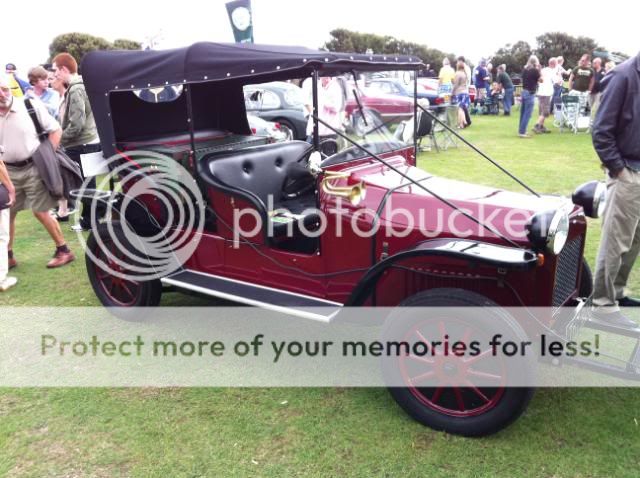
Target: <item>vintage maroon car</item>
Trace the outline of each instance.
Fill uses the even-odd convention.
[[[83,74],[105,155],[116,157],[123,193],[112,194],[113,222],[95,224],[88,241],[87,271],[96,295],[105,306],[126,308],[158,305],[164,288],[195,292],[324,322],[337,320],[344,308],[364,306],[457,306],[541,308],[551,311],[539,321],[519,321],[501,312],[491,318],[522,340],[558,326],[564,306],[576,312],[590,292],[590,273],[583,257],[587,224],[584,213],[595,216],[602,201],[603,188],[591,182],[577,191],[574,204],[562,197],[522,194],[440,178],[416,167],[415,145],[396,141],[381,125],[369,124],[370,133],[357,140],[336,130],[341,150],[317,163],[319,141],[317,123],[313,144],[297,141],[269,144],[250,134],[242,87],[265,82],[386,70],[416,72],[425,66],[416,57],[348,54],[261,45],[199,43],[187,48],[164,51],[105,51],[89,53],[83,63]],[[499,374],[493,387],[475,387],[472,382],[478,372],[449,361],[430,374],[443,375],[445,381],[435,388],[424,388],[408,377],[403,387],[390,387],[393,397],[412,417],[433,428],[466,435],[490,434],[508,425],[522,413],[532,396],[531,387],[507,387]],[[164,247],[174,233],[182,233],[197,245],[170,268],[153,275],[138,268],[157,259],[151,251],[132,259],[128,252],[136,247],[125,231],[132,229],[140,240],[151,238]],[[154,169],[174,164],[184,166],[196,191],[165,200],[154,192],[129,201],[139,183],[153,179]],[[133,93],[136,88],[183,84],[183,93],[172,102],[154,104],[140,101]],[[346,212],[315,236],[304,231],[319,231],[321,216],[335,218],[338,206]],[[201,206],[187,216],[190,221],[178,222],[174,209],[184,206]],[[461,373],[469,386],[446,386],[446,374]],[[153,156],[152,168],[143,172],[137,150]],[[357,116],[368,101],[355,97],[348,107]],[[514,211],[524,214],[526,221],[511,228],[507,222]],[[406,228],[403,236],[389,235],[378,225]],[[411,113],[405,101],[392,107],[400,115]],[[427,113],[421,113],[414,129],[419,137]],[[457,318],[471,331],[478,323]],[[238,210],[253,212],[236,222]],[[493,226],[481,218],[490,214]]]

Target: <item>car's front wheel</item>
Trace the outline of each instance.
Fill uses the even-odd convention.
[[[383,372],[393,398],[407,413],[419,422],[431,428],[465,436],[483,436],[497,432],[510,424],[520,416],[526,408],[533,394],[533,388],[508,386],[513,380],[531,372],[524,361],[492,356],[488,343],[493,336],[500,333],[502,343],[509,341],[520,343],[527,341],[527,335],[514,319],[494,303],[479,294],[458,289],[437,289],[419,293],[407,299],[386,319],[384,336],[386,341],[434,343],[433,339],[451,344],[458,342],[470,344],[474,341],[480,344],[478,354],[463,356],[444,352],[441,348],[431,355],[417,356],[413,353],[400,356],[396,360],[383,363]]]

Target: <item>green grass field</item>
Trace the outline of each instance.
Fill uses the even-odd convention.
[[[337,476],[494,477],[637,477],[640,467],[640,389],[539,389],[525,414],[513,426],[494,436],[481,439],[466,439],[432,431],[412,421],[383,389],[1,389],[0,394],[0,476],[25,477],[115,477]],[[578,183],[603,177],[588,134],[553,133],[526,140],[518,138],[516,117],[474,117],[474,123],[463,135],[540,192],[569,194]],[[81,259],[60,270],[47,270],[44,266],[54,249],[45,232],[28,213],[20,214],[15,252],[21,266],[14,272],[20,282],[16,288],[0,296],[0,305],[27,306],[97,306]],[[465,146],[439,153],[422,153],[419,166],[439,175],[517,190],[521,188]],[[163,305],[206,305],[213,302],[170,293],[163,298]],[[593,265],[599,239],[598,221],[591,221],[587,247],[587,260]],[[67,232],[68,243],[79,256],[83,255],[74,233]],[[640,276],[635,269],[631,286],[640,294]]]

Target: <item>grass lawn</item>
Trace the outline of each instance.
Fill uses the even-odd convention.
[[[356,476],[573,477],[639,476],[640,463],[640,389],[539,389],[525,414],[510,428],[492,437],[471,440],[434,432],[412,421],[383,389],[1,389],[0,394],[0,476],[27,477],[137,476],[142,477],[297,476]],[[539,192],[570,194],[577,184],[602,177],[588,134],[553,133],[526,140],[517,137],[517,117],[474,117],[474,125],[463,134]],[[43,268],[53,250],[49,237],[28,213],[20,214],[15,252],[21,266],[14,273],[20,280],[18,287],[0,296],[0,305],[28,306],[78,306],[99,305],[87,281],[83,259],[57,271]],[[517,190],[521,188],[466,147],[422,154],[418,165],[439,175]],[[586,259],[593,265],[599,239],[599,223],[591,220]],[[209,301],[170,293],[163,298],[163,305],[208,305]],[[82,255],[75,234],[68,232],[67,239],[78,256]],[[640,276],[635,269],[631,286],[640,294]]]

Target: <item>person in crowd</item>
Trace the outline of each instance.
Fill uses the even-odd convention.
[[[13,63],[6,63],[5,70],[6,74],[10,76],[11,86],[11,90],[14,97],[22,97],[30,88],[29,83],[18,76],[16,65]]]
[[[486,68],[487,69],[488,83],[491,87],[492,88],[494,81],[493,66],[491,62],[488,62]]]
[[[514,86],[512,80],[506,72],[506,66],[507,65],[503,64],[498,66],[497,82],[502,89],[503,95],[503,100],[504,116],[510,116],[511,110],[514,100]]]
[[[465,74],[467,77],[467,85],[468,87],[471,83],[472,79],[472,74],[471,69],[468,65],[464,56],[459,56],[457,59],[457,65],[463,64],[464,68]]]
[[[451,87],[455,76],[455,72],[451,66],[449,59],[445,57],[442,62],[443,65],[439,72],[438,78],[439,80],[439,86]]]
[[[616,65],[615,62],[610,60],[611,61],[606,62],[605,65],[605,75],[609,73],[610,71],[614,69]],[[602,85],[601,86],[602,88]]]
[[[344,110],[344,104],[342,90],[340,85],[336,79],[326,76],[322,76],[318,82],[318,117],[332,127],[340,131],[343,129]],[[307,142],[313,143],[313,130],[314,126],[313,111],[312,78],[308,78],[302,83],[302,87],[306,101],[306,107],[308,116],[307,127]],[[318,129],[318,133],[321,143],[328,139],[337,141],[339,136],[330,128],[319,122]],[[368,129],[373,129],[375,125],[368,124]]]
[[[8,276],[8,248],[10,237],[10,212],[9,208],[15,203],[15,188],[10,178],[6,167],[2,159],[3,150],[0,148],[0,187],[4,190],[0,192],[1,201],[0,204],[0,292],[3,292],[16,285],[17,281],[16,277]],[[6,199],[1,192],[6,192]]]
[[[10,236],[7,256],[9,269],[18,266],[13,254],[13,246],[16,232],[15,219],[18,212],[25,209],[31,209],[34,215],[45,228],[55,243],[56,249],[53,259],[48,262],[47,268],[60,267],[76,259],[66,244],[58,223],[47,211],[56,204],[55,198],[51,197],[39,175],[31,157],[38,148],[40,143],[36,129],[23,98],[16,98],[11,95],[10,80],[7,74],[1,74],[0,79],[0,146],[3,152],[2,159],[7,168],[8,174],[15,190],[15,202],[10,210]],[[32,106],[41,125],[54,147],[58,146],[62,132],[59,124],[48,112],[45,106],[40,101],[33,101]]]
[[[489,78],[490,80],[489,74],[486,67],[487,65],[486,61],[483,58],[476,69],[476,72],[474,78],[474,82],[476,89],[476,100],[481,103],[486,97],[489,92],[490,87]]]
[[[595,57],[592,63],[592,67],[594,72],[594,78],[593,85],[590,91],[589,104],[591,111],[592,122],[595,118],[596,113],[599,106],[601,93],[601,83],[605,75],[605,71],[602,65],[602,59],[599,57]]]
[[[36,98],[43,102],[52,116],[57,119],[58,117],[60,102],[60,97],[58,93],[49,86],[48,72],[40,65],[29,70],[28,74],[29,82],[32,87],[26,94],[27,97]]]
[[[472,77],[471,76],[471,69],[467,64],[464,56],[458,56],[456,66],[457,71],[462,64],[467,81],[467,97],[469,97],[468,90],[469,85],[470,87]],[[465,121],[466,127],[470,126],[472,122],[471,117],[469,111],[470,105],[470,101],[468,101],[462,106],[465,117]]]
[[[466,119],[465,110],[468,110],[469,105],[468,82],[467,76],[465,71],[464,62],[457,62],[457,70],[454,78],[452,94],[458,106],[457,115],[457,125],[460,130],[468,126]]]
[[[535,55],[531,55],[522,73],[522,81],[521,106],[518,135],[522,138],[528,138],[532,137],[527,132],[528,124],[533,112],[537,86],[541,79],[539,60]]]
[[[586,93],[591,91],[595,80],[594,75],[594,71],[590,65],[590,57],[588,54],[584,54],[579,61],[579,65],[572,71],[569,80],[569,87],[570,93]]]
[[[539,117],[533,129],[534,133],[551,133],[544,125],[545,120],[551,115],[551,100],[554,90],[554,79],[556,74],[557,60],[553,57],[548,60],[548,66],[542,69],[540,73],[541,78],[538,87],[537,95],[539,110]]]
[[[596,263],[593,299],[593,312],[598,318],[623,327],[638,328],[637,324],[621,313],[620,307],[640,307],[640,300],[627,296],[625,290],[630,273],[640,250],[640,135],[640,105],[637,96],[640,86],[640,53],[611,70],[604,79],[601,103],[594,123],[592,136],[594,147],[609,176],[606,207],[603,218],[601,242]]]
[[[68,222],[70,214],[72,214],[75,210],[75,202],[63,198],[58,201],[58,208],[55,212],[54,217],[60,222]],[[58,120],[60,110],[67,88],[63,81],[55,78],[51,70],[49,73],[50,88],[58,94],[58,104],[56,108],[56,114],[55,116]]]
[[[563,67],[564,59],[561,55],[556,58],[556,69],[554,79],[554,89],[552,101],[552,107],[555,108],[561,104],[561,98],[564,86],[565,79],[569,77],[570,73]]]
[[[52,65],[55,77],[68,86],[60,110],[60,115],[63,132],[62,134],[61,143],[70,158],[81,166],[80,155],[101,151],[101,148],[94,118],[82,79],[78,74],[78,68],[76,60],[69,53],[61,53],[53,58]],[[77,229],[88,231],[91,227],[91,200],[84,200],[82,213]],[[87,183],[87,189],[95,188],[95,177]]]

